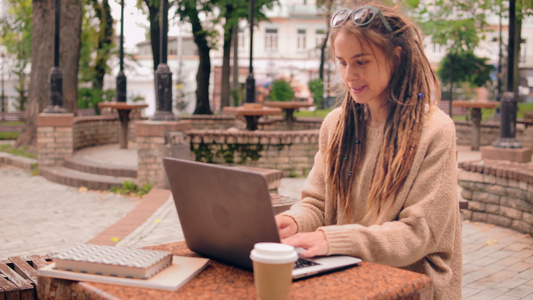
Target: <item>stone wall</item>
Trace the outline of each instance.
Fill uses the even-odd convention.
[[[61,165],[66,157],[68,158],[72,157],[73,151],[73,137],[74,115],[71,113],[56,114],[48,113],[42,113],[38,115],[37,122],[37,152],[39,165],[46,166]]]
[[[500,122],[481,122],[480,142],[480,146],[485,146],[490,145],[500,137]],[[471,145],[471,121],[455,121],[457,140],[457,145]],[[517,124],[516,129],[516,138],[524,147],[533,148],[533,126],[526,126],[522,124]]]
[[[74,123],[74,148],[75,150],[107,144],[118,143],[119,128],[120,124],[116,116],[88,116],[84,117],[76,117]],[[133,135],[133,140],[136,135]]]
[[[461,196],[468,201],[468,209],[463,210],[463,215],[465,219],[487,223],[510,228],[528,234],[533,233],[533,163],[513,163],[506,161],[486,161],[463,162],[459,164],[460,170],[458,174],[459,184],[462,188]]]
[[[318,144],[319,130],[279,131],[246,131],[230,130],[226,131],[216,130],[191,130],[186,133],[190,141],[191,151],[195,160],[212,163],[217,163],[229,165],[239,165],[270,169],[282,170],[285,176],[306,176],[313,165],[315,155],[318,150]]]
[[[183,132],[191,129],[192,125],[190,121],[178,121],[174,122],[164,121],[136,121],[137,148],[138,158],[137,183],[142,184],[149,182],[159,187],[168,187],[162,163],[162,158],[167,156],[176,157],[184,159],[191,159],[189,148],[188,141],[183,139],[179,141],[178,136],[184,137]],[[170,143],[171,140],[175,140],[174,144]]]

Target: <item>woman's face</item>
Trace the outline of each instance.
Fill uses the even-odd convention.
[[[346,86],[352,97],[357,103],[380,107],[387,100],[384,91],[388,85],[390,80],[390,68],[388,64],[388,60],[378,48],[370,45],[364,41],[360,41],[351,33],[345,30],[341,30],[337,35],[334,41],[335,56],[339,64],[339,68],[340,74]]]

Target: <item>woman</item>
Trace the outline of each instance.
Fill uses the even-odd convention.
[[[275,217],[284,243],[305,249],[303,256],[345,254],[359,257],[366,261],[379,263],[427,274],[433,281],[435,299],[460,299],[462,274],[461,219],[457,198],[455,131],[454,122],[436,106],[440,92],[436,78],[423,51],[420,33],[412,22],[392,8],[375,5],[340,10],[333,15],[331,25],[330,47],[346,92],[342,107],[333,110],[325,119],[321,127],[319,149],[312,169],[302,191],[302,200],[286,212]]]

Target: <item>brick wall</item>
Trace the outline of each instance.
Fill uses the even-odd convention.
[[[271,169],[283,170],[284,176],[292,176],[297,175],[306,176],[313,165],[315,155],[318,149],[319,130],[275,131],[246,131],[230,130],[226,131],[216,130],[191,130],[186,133],[190,141],[191,152],[195,160],[199,161],[232,165],[232,164]]]
[[[481,122],[480,142],[480,146],[490,145],[500,137],[500,122]],[[471,121],[455,121],[457,140],[457,145],[471,145]],[[522,124],[517,124],[516,129],[516,138],[524,147],[533,148],[533,126],[529,126],[527,127]]]
[[[458,174],[459,184],[462,188],[461,196],[468,201],[468,208],[462,212],[465,219],[487,223],[510,228],[525,233],[533,234],[533,163],[514,163],[506,161],[486,161],[463,162],[459,164],[460,169]]]
[[[114,143],[118,143],[119,128],[120,124],[116,116],[87,116],[85,117],[77,117],[74,122],[73,136],[74,140],[74,149],[77,150],[89,147]],[[134,134],[132,138],[136,137]],[[130,135],[128,135],[129,139]]]
[[[74,117],[73,113],[55,114],[42,113],[38,115],[37,122],[37,139],[38,161],[40,165],[44,166],[61,165],[64,159],[72,157],[73,151],[73,131]]]

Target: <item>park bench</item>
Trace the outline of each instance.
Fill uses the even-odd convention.
[[[48,265],[51,260],[51,255],[46,255],[42,256],[38,255],[33,255],[25,257],[21,256],[15,257],[10,257],[4,260],[0,260],[0,299],[37,299],[36,286],[37,288],[38,280],[37,269]]]
[[[0,122],[25,122],[26,120],[26,118],[25,111],[19,111],[17,112],[0,112]]]

